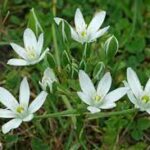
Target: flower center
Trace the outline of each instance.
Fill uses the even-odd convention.
[[[18,113],[22,113],[24,110],[25,109],[21,106],[18,106],[16,110]]]
[[[85,37],[87,35],[86,31],[82,31],[81,34],[82,37]]]
[[[25,49],[27,53],[29,59],[32,60],[36,58],[37,54],[36,55],[35,51],[33,47],[28,47]]]
[[[144,95],[145,96],[141,96],[143,97],[141,98],[143,102],[147,103],[150,102],[150,96]]]
[[[99,102],[101,100],[101,96],[97,95],[94,97],[95,102]]]

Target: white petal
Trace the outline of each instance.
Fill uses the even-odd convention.
[[[134,104],[136,108],[139,108],[138,99],[137,100],[133,93],[131,89],[129,91],[128,89],[127,95],[130,101]],[[129,84],[125,81],[123,81],[123,82],[125,86],[125,87],[129,87]]]
[[[76,30],[78,33],[79,33],[86,29],[86,26],[82,13],[78,7],[75,14],[75,19],[74,17],[75,21],[74,19]]]
[[[81,41],[76,31],[71,27],[70,26],[71,33],[71,37],[76,41],[80,43],[82,43],[82,39]]]
[[[15,66],[25,66],[30,64],[26,61],[27,60],[12,58],[14,59],[9,59],[7,63],[7,64]]]
[[[35,51],[37,47],[36,48],[37,42],[36,37],[34,33],[31,29],[27,28],[24,32],[24,35],[23,36],[25,48],[29,48],[29,47],[34,49]]]
[[[114,103],[112,103],[108,101],[105,102],[98,108],[103,109],[110,109],[116,107],[116,104]]]
[[[138,102],[138,101],[134,95],[133,94],[131,90],[127,92],[128,97],[130,101],[134,104],[136,108],[139,108],[140,107],[139,103],[141,102]]]
[[[0,109],[0,118],[14,118],[15,116],[15,114],[11,111],[7,109]]]
[[[88,33],[94,33],[98,31],[98,30],[101,26],[105,18],[106,14],[106,12],[105,11],[101,11],[101,12],[96,13],[96,15],[94,16],[87,29],[88,31]]]
[[[96,113],[102,111],[100,109],[92,106],[88,106],[87,109],[92,113]]]
[[[127,80],[130,87],[134,94],[138,99],[139,95],[140,97],[142,93],[142,87],[136,73],[132,70],[134,69],[128,68],[127,71]]]
[[[149,79],[146,84],[145,89],[144,91],[148,93],[150,93],[150,79]]]
[[[46,48],[46,49],[41,55],[38,62],[39,62],[44,59],[45,56],[49,50],[49,48]]]
[[[40,110],[40,108],[43,104],[45,101],[48,94],[44,91],[43,91],[36,97],[35,101],[34,99],[33,101],[30,105],[29,107],[29,111],[32,113],[36,112],[39,108]]]
[[[106,33],[109,28],[109,26],[106,27],[101,29],[95,33],[91,34],[89,40],[89,42],[92,42]]]
[[[82,91],[87,94],[91,96],[95,93],[96,93],[96,91],[92,82],[88,75],[83,71],[81,69],[79,72],[79,80]]]
[[[77,92],[78,95],[82,101],[89,105],[91,104],[91,97],[88,97],[90,96],[82,92]]]
[[[14,43],[10,43],[11,46],[16,53],[21,57],[25,59],[27,58],[26,51],[24,50],[25,49],[20,46]]]
[[[54,73],[53,69],[52,69],[48,67],[44,72],[44,77],[47,78],[48,78],[52,81],[57,81],[56,77]]]
[[[19,104],[18,103],[12,94],[7,90],[1,87],[0,88],[0,102],[8,108],[14,111],[18,106]]]
[[[26,118],[23,119],[23,121],[27,122],[32,120],[34,116],[33,114],[29,114]]]
[[[20,85],[20,93],[19,97],[20,105],[26,108],[28,107],[30,95],[30,91],[28,82],[26,77],[25,76]]]
[[[18,119],[13,119],[3,125],[2,128],[2,132],[5,134],[9,132],[10,130],[18,128],[22,122],[22,120]]]
[[[121,98],[126,94],[128,93],[126,92],[130,89],[126,87],[122,87],[117,89],[116,89],[112,91],[106,95],[105,100],[111,103],[115,102],[119,100]]]
[[[104,97],[108,92],[111,86],[112,80],[110,73],[111,72],[107,72],[100,81],[98,85],[97,92],[100,96]]]
[[[38,39],[37,46],[37,54],[40,55],[43,47],[44,37],[44,35],[45,34],[41,33]]]
[[[147,109],[146,111],[149,115],[150,113],[150,109]]]

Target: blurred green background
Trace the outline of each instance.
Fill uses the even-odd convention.
[[[55,0],[0,0],[0,86],[4,86],[17,95],[18,88],[22,77],[25,75],[30,78],[32,88],[34,93],[38,93],[40,90],[38,83],[42,75],[43,68],[41,66],[20,68],[6,65],[9,58],[16,56],[9,45],[11,41],[22,45],[22,37],[24,29],[29,25],[31,28],[32,20],[31,10],[33,7],[45,34],[45,47],[49,47],[53,54],[54,49],[52,31],[52,24],[54,23],[52,9],[55,5],[56,9],[56,16],[64,18],[73,25],[74,15],[76,8],[80,8],[82,11],[86,21],[89,22],[96,11],[103,10],[107,12],[106,20],[104,22],[103,26],[110,25],[109,34],[112,34],[116,36],[119,42],[119,50],[114,60],[109,65],[112,69],[115,86],[119,84],[126,77],[126,68],[129,66],[136,70],[143,84],[144,84],[150,75],[150,0],[58,0],[55,4]],[[68,150],[119,150],[148,150],[150,143],[150,119],[148,115],[144,113],[140,113],[136,114],[131,114],[123,116],[116,116],[89,121],[85,121],[84,115],[76,118],[76,130],[73,126],[74,118],[53,118],[46,120],[33,121],[27,124],[23,124],[17,131],[12,134],[4,135],[0,134],[0,141],[3,145],[4,149],[17,150]],[[63,109],[62,103],[59,98],[55,102],[55,96],[50,94],[49,99],[53,102],[50,107],[47,101],[44,108],[49,112],[58,111]],[[126,99],[118,103],[116,110],[121,110],[133,107]],[[75,55],[75,51],[80,52],[81,46],[77,46],[75,41],[71,46],[72,54]],[[76,89],[75,84],[76,80],[67,80],[66,88],[68,85],[70,89]],[[94,49],[99,49],[101,40],[100,38],[94,45]],[[72,102],[74,107],[76,102]],[[1,125],[5,122],[1,120]],[[66,74],[61,74],[62,76],[66,76]],[[59,31],[56,32],[59,36]]]

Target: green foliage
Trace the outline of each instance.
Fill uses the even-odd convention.
[[[49,94],[44,106],[37,114],[38,115],[45,113],[56,113],[53,117],[46,119],[33,120],[28,124],[23,124],[18,130],[14,131],[7,135],[0,135],[0,140],[5,150],[20,150],[24,149],[43,150],[55,149],[74,150],[90,150],[106,150],[143,150],[148,149],[150,141],[149,131],[150,125],[149,116],[144,113],[128,113],[109,117],[105,116],[101,117],[97,114],[96,119],[88,120],[89,114],[77,116],[79,115],[67,116],[59,113],[65,110],[76,109],[82,114],[82,110],[87,107],[82,103],[76,93],[80,90],[78,78],[78,73],[79,69],[84,69],[92,78],[96,86],[105,72],[111,71],[113,79],[113,89],[123,83],[121,81],[126,79],[126,68],[129,66],[139,70],[137,72],[141,79],[142,83],[146,82],[150,75],[150,14],[150,0],[132,0],[113,0],[57,0],[56,7],[53,0],[49,1],[37,0],[33,1],[27,0],[3,0],[0,5],[0,85],[11,90],[16,96],[18,91],[20,82],[23,76],[27,76],[30,82],[32,91],[31,95],[32,99],[41,89],[38,83],[41,79],[43,72],[47,66],[53,68],[59,80],[53,87],[53,93]],[[96,11],[103,10],[107,12],[106,20],[102,26],[110,25],[109,33],[91,44],[87,45],[86,57],[82,58],[84,46],[72,40],[69,28],[66,22],[64,30],[67,38],[64,39],[62,33],[62,23],[58,27],[54,21],[54,6],[56,9],[56,16],[64,18],[72,25],[74,25],[74,15],[76,8],[81,8],[87,22],[91,20],[92,16]],[[16,56],[9,45],[10,41],[23,45],[22,40],[23,32],[26,27],[30,27],[38,35],[44,31],[44,48],[49,47],[50,51],[41,63],[36,65],[23,68],[14,67],[6,65],[8,59]],[[123,100],[117,103],[117,107],[113,111],[122,111],[133,107],[125,97]],[[57,60],[55,51],[56,47],[54,39],[54,34],[56,37],[57,48],[59,53],[61,69],[59,70],[57,66]],[[4,123],[1,118],[0,125]],[[106,109],[105,114],[109,113]],[[118,47],[117,39],[119,43]]]
[[[48,145],[43,143],[43,141],[38,138],[33,138],[31,142],[31,144],[32,150],[42,150],[40,149],[45,150],[49,150],[49,146]]]

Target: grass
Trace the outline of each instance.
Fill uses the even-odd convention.
[[[130,66],[135,69],[143,85],[145,84],[150,75],[150,24],[150,0],[127,0],[123,1],[119,0],[111,1],[113,0],[57,0],[47,1],[37,0],[33,1],[25,0],[3,0],[0,5],[0,86],[7,88],[17,97],[20,83],[23,76],[27,76],[32,90],[31,97],[34,98],[41,90],[38,83],[41,79],[44,71],[47,66],[53,68],[59,80],[59,84],[54,84],[53,89],[53,93],[50,93],[43,107],[38,112],[33,120],[28,123],[24,123],[17,129],[5,135],[0,132],[0,141],[5,150],[26,150],[30,149],[37,150],[100,150],[142,150],[149,149],[150,141],[150,137],[149,130],[150,126],[149,115],[143,112],[138,112],[133,109],[134,107],[126,97],[117,102],[117,106],[115,109],[92,115],[86,112],[86,106],[79,98],[75,92],[80,90],[78,78],[78,66],[86,71],[93,79],[95,85],[106,71],[111,71],[113,78],[113,85],[112,89],[122,85],[122,80],[126,79],[126,68]],[[58,27],[54,22],[53,17],[56,16],[64,18],[73,25],[74,15],[76,8],[81,8],[87,22],[89,22],[96,11],[103,10],[107,11],[107,16],[103,26],[111,25],[108,34],[101,38],[91,44],[87,45],[87,53],[86,58],[82,59],[84,46],[72,40],[67,27],[66,30],[68,37],[67,45],[63,43],[61,31],[61,26]],[[8,43],[13,42],[23,45],[22,40],[23,31],[27,26],[33,29],[37,35],[43,30],[45,39],[44,43],[44,47],[49,47],[51,52],[42,62],[33,66],[25,67],[13,67],[6,64],[9,59],[16,55]],[[119,42],[119,49],[116,55],[113,57],[106,58],[102,52],[102,46],[107,38],[114,34]],[[35,18],[32,7],[39,22],[39,25],[36,24]],[[3,125],[8,119],[1,119],[0,124]]]

